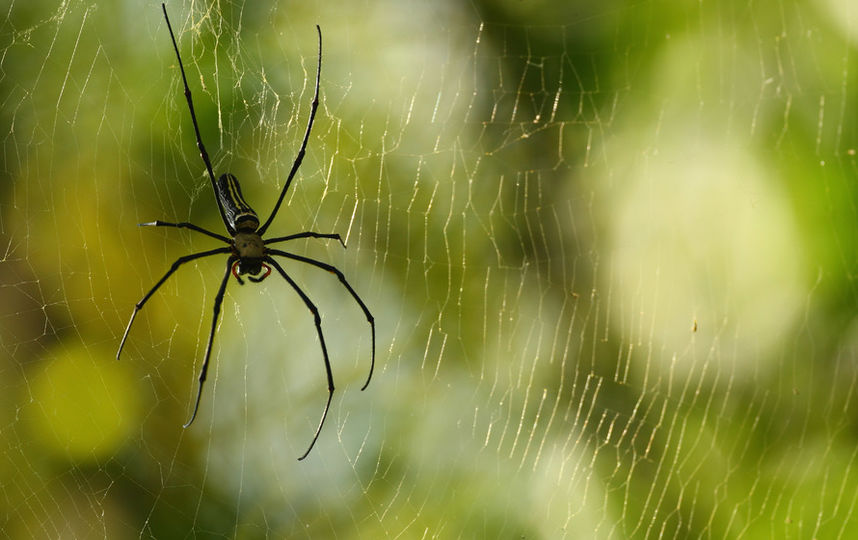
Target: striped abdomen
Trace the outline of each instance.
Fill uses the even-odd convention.
[[[244,199],[237,178],[233,175],[228,173],[220,176],[216,184],[217,190],[217,195],[222,204],[226,219],[234,231],[255,232],[259,225],[258,217],[256,213]]]

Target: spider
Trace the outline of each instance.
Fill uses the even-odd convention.
[[[265,233],[275,217],[304,156],[319,101],[320,74],[322,57],[322,39],[320,27],[316,24],[319,46],[315,90],[308,122],[302,143],[280,194],[269,217],[260,228],[257,214],[243,198],[238,180],[234,175],[227,173],[215,179],[211,162],[201,139],[191,95],[176,40],[163,2],[162,8],[181,72],[185,95],[196,137],[196,142],[216,196],[219,212],[229,237],[208,230],[188,222],[173,223],[158,221],[138,224],[144,226],[185,228],[222,241],[227,246],[183,256],[177,259],[163,276],[143,297],[135,306],[116,355],[118,360],[137,314],[149,299],[178,268],[188,262],[219,254],[227,254],[226,269],[214,301],[212,325],[198,382],[198,390],[193,411],[184,428],[190,426],[197,414],[211,354],[213,342],[227,283],[231,273],[240,285],[244,284],[242,274],[255,283],[261,282],[271,274],[272,266],[295,291],[312,314],[319,339],[327,376],[328,396],[320,421],[309,447],[298,459],[302,460],[310,453],[318,438],[329,410],[334,390],[333,375],[322,330],[319,310],[307,295],[272,256],[281,257],[320,268],[335,275],[361,308],[370,324],[372,347],[371,363],[368,377],[361,390],[367,387],[372,377],[375,360],[375,325],[373,316],[339,269],[329,264],[304,256],[267,247],[272,244],[305,238],[336,239],[345,247],[341,235],[307,231],[280,237],[262,239]]]

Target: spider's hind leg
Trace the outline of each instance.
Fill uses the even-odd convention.
[[[265,261],[276,269],[281,276],[288,282],[301,298],[313,315],[323,355],[327,378],[328,388],[328,397],[321,419],[311,442],[304,454],[297,459],[300,461],[307,457],[315,444],[319,436],[329,410],[335,388],[333,378],[332,371],[324,338],[321,326],[321,318],[318,309],[302,289],[298,285],[282,268],[279,264],[270,257],[265,257]]]
[[[346,289],[362,310],[371,328],[371,363],[368,376],[361,390],[365,390],[368,386],[372,378],[375,364],[375,351],[376,347],[375,326],[374,318],[366,305],[354,289],[350,285],[341,271],[332,265],[306,257],[283,251],[277,250],[271,250],[268,252],[272,255],[281,256],[317,267],[336,275],[340,282]]]

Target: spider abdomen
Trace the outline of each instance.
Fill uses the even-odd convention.
[[[220,176],[216,184],[217,191],[217,195],[222,204],[226,219],[233,230],[229,232],[239,231],[248,232],[254,232],[259,226],[259,221],[256,213],[245,200],[242,194],[238,179],[229,172]]]

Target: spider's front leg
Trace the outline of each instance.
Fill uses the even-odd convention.
[[[228,244],[232,242],[226,237],[203,228],[188,222],[173,223],[156,220],[157,221],[143,223],[139,223],[138,226],[145,227],[143,226],[165,227],[186,228],[206,235],[219,240]]]

